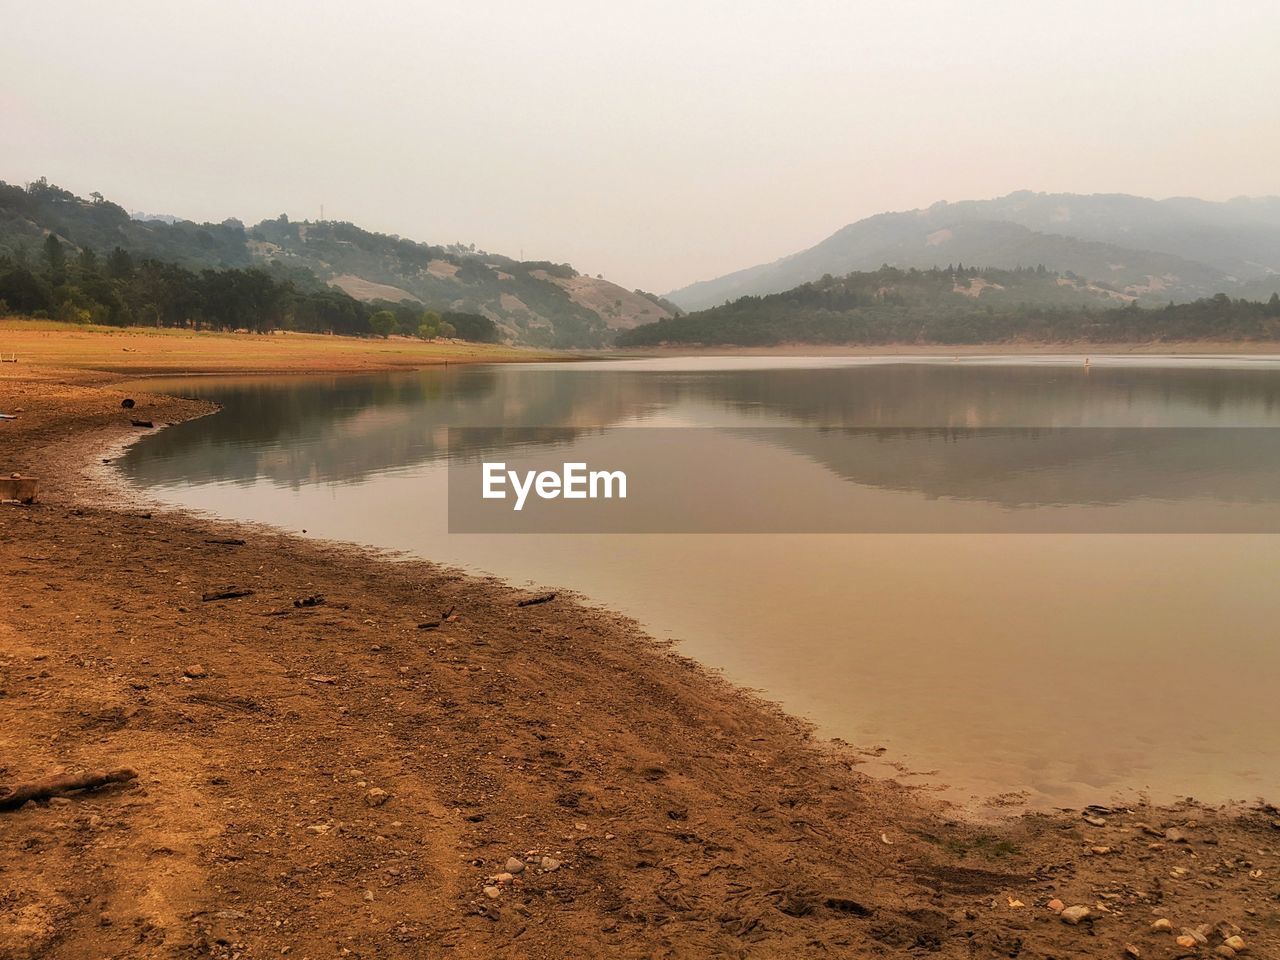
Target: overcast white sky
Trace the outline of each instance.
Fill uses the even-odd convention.
[[[797,251],[851,221],[874,213],[1027,189],[1227,197],[1280,193],[1280,1],[1078,0],[876,0],[682,0],[678,2],[413,2],[235,2],[0,1],[0,179],[21,184],[41,175],[82,195],[97,189],[126,207],[198,219],[316,218],[319,213],[429,242],[465,241],[506,255],[571,262],[580,269],[657,292]]]

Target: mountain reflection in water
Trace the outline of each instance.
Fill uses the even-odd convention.
[[[700,358],[692,360],[453,368],[381,376],[183,381],[156,385],[221,401],[225,411],[148,437],[119,462],[125,476],[173,503],[397,549],[517,580],[572,587],[682,641],[685,650],[850,741],[878,743],[967,792],[1024,789],[1040,803],[1086,802],[1145,788],[1158,798],[1188,791],[1205,800],[1276,793],[1280,783],[1280,711],[1272,692],[1280,667],[1274,636],[1280,605],[1273,581],[1280,539],[1271,535],[947,534],[946,517],[1070,507],[1083,516],[1157,510],[1186,517],[1214,508],[1256,530],[1270,529],[1280,491],[1280,431],[1280,410],[1280,365],[1268,361],[1159,364],[1096,362],[897,362]],[[445,526],[446,458],[599,447],[635,426],[716,428],[738,463],[761,472],[776,497],[820,507],[852,493],[890,528],[927,531],[908,535],[449,535]],[[688,486],[676,492],[694,508],[715,512],[724,498]],[[1233,709],[1223,714],[1210,691],[1230,689]]]

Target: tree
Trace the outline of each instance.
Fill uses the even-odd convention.
[[[121,247],[117,246],[111,252],[107,260],[107,273],[114,279],[127,279],[133,274],[134,264],[131,255]]]
[[[396,317],[390,310],[380,310],[369,316],[369,324],[372,332],[386,339],[396,329]]]
[[[451,338],[455,336],[457,332],[455,327],[447,321],[442,320],[438,328],[438,335],[443,338]]]
[[[48,264],[50,281],[56,286],[66,281],[66,255],[56,234],[51,233],[47,236],[44,247],[45,255]]]
[[[435,338],[438,334],[441,318],[437,312],[430,310],[422,312],[420,323],[418,327],[418,336],[425,340],[430,340]]]

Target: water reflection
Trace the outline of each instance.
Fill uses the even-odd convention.
[[[1215,489],[1222,509],[1275,511],[1275,431],[1239,428],[1280,427],[1280,365],[1255,362],[1233,368],[1112,366],[1097,358],[1087,373],[1077,361],[1027,364],[714,361],[461,368],[376,377],[190,382],[170,387],[221,401],[225,412],[148,437],[123,459],[124,473],[173,503],[397,549],[523,582],[572,587],[682,642],[684,650],[816,721],[823,733],[876,744],[966,792],[989,794],[1018,788],[1046,805],[1102,801],[1143,788],[1159,799],[1186,792],[1208,800],[1280,795],[1280,649],[1273,641],[1280,614],[1280,536],[992,535],[448,535],[445,519],[448,428],[478,427],[472,452],[530,440],[518,428],[540,428],[532,443],[588,446],[614,441],[624,427],[722,427],[720,469],[750,464],[768,479],[772,495],[824,505],[856,494],[884,517],[955,516],[967,510],[1025,512],[1066,502],[1083,514],[1175,507],[1195,511]],[[1108,448],[1105,432],[1021,430],[1084,427],[1234,428],[1225,430],[1123,431]],[[727,453],[742,430],[753,436],[751,461]],[[681,499],[696,506],[700,490],[688,486]],[[731,504],[748,517],[756,504]]]

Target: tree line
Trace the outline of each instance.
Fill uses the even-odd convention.
[[[75,248],[50,232],[34,259],[22,250],[0,256],[0,314],[11,312],[78,323],[118,326],[136,325],[264,332],[280,329],[353,336],[388,336],[395,334],[424,338],[453,337],[480,342],[496,342],[501,338],[496,324],[488,317],[472,313],[428,310],[413,301],[368,303],[317,283],[310,274],[280,268],[245,267],[193,269],[168,260],[139,259],[118,245],[103,257],[89,247]]]
[[[923,270],[886,267],[836,278],[829,276],[779,294],[743,297],[720,306],[636,327],[619,335],[618,346],[681,344],[767,346],[785,343],[868,344],[910,343],[965,344],[1013,342],[1114,342],[1164,340],[1280,340],[1280,294],[1275,293],[1265,302],[1235,299],[1223,294],[1155,309],[1138,307],[1136,300],[1120,306],[1099,286],[1069,274],[1059,275],[1041,267],[991,271],[961,266]]]

